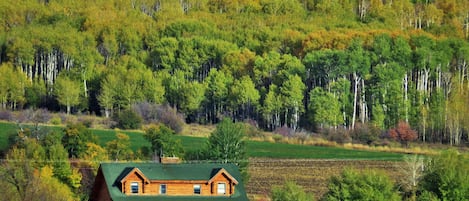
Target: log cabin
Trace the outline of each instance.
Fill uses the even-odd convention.
[[[98,170],[90,197],[90,201],[171,201],[208,200],[220,200],[247,201],[248,199],[243,185],[241,181],[241,175],[237,166],[233,164],[207,163],[153,163],[102,163]]]

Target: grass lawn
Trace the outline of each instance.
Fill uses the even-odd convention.
[[[403,154],[384,152],[356,150],[334,147],[303,145],[292,144],[274,143],[255,141],[249,141],[247,145],[248,145],[248,154],[250,157],[269,158],[299,159],[348,159],[379,160],[403,160]]]
[[[247,141],[247,151],[249,157],[270,158],[306,159],[354,159],[377,160],[402,160],[403,154],[357,150],[333,147],[314,146],[265,142],[257,141]],[[150,143],[144,139],[142,132],[136,131],[110,130],[104,130],[92,129],[92,132],[99,137],[99,143],[101,146],[105,146],[107,142],[116,139],[115,135],[118,131],[126,134],[130,136],[132,150],[137,150],[143,146],[150,146]],[[187,152],[200,149],[206,145],[207,138],[203,137],[185,136],[178,135],[177,138],[180,139]],[[17,124],[5,122],[0,122],[0,150],[4,151],[8,145],[8,136],[14,134],[18,128]],[[46,128],[60,131],[63,127],[55,126],[47,126]]]

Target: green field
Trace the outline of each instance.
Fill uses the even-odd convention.
[[[249,157],[264,158],[277,158],[300,159],[353,159],[376,160],[399,160],[404,156],[401,154],[385,152],[378,152],[358,150],[354,150],[335,147],[314,146],[276,143],[256,141],[248,141],[247,146],[247,150]],[[136,150],[143,146],[151,146],[143,137],[142,132],[134,131],[110,130],[102,130],[92,129],[92,132],[99,137],[99,143],[101,146],[105,146],[107,142],[116,139],[115,135],[118,131],[129,135],[131,142],[131,149]],[[178,134],[177,138],[180,139],[186,151],[193,151],[202,148],[205,144],[207,139],[203,137],[182,136]],[[18,128],[16,124],[4,122],[0,122],[0,150],[5,150],[8,145],[8,136],[15,133]],[[53,126],[49,126],[45,129],[60,130],[63,127]]]

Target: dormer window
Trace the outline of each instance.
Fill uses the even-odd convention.
[[[131,182],[131,187],[130,185],[131,189],[131,193],[134,194],[138,194],[139,192],[139,183],[137,182]]]
[[[226,194],[226,184],[224,183],[218,183],[217,188],[217,193],[220,194]]]

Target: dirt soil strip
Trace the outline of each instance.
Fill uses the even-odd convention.
[[[256,158],[251,158],[248,171],[250,175],[249,181],[246,185],[248,195],[252,198],[269,197],[272,187],[276,185],[283,185],[285,181],[292,180],[303,187],[305,191],[314,193],[316,198],[320,198],[327,190],[327,184],[331,176],[335,175],[339,175],[344,168],[349,167],[363,170],[368,169],[375,169],[382,170],[387,173],[395,182],[403,174],[400,167],[405,163],[398,161],[361,160],[308,159],[278,159]]]

